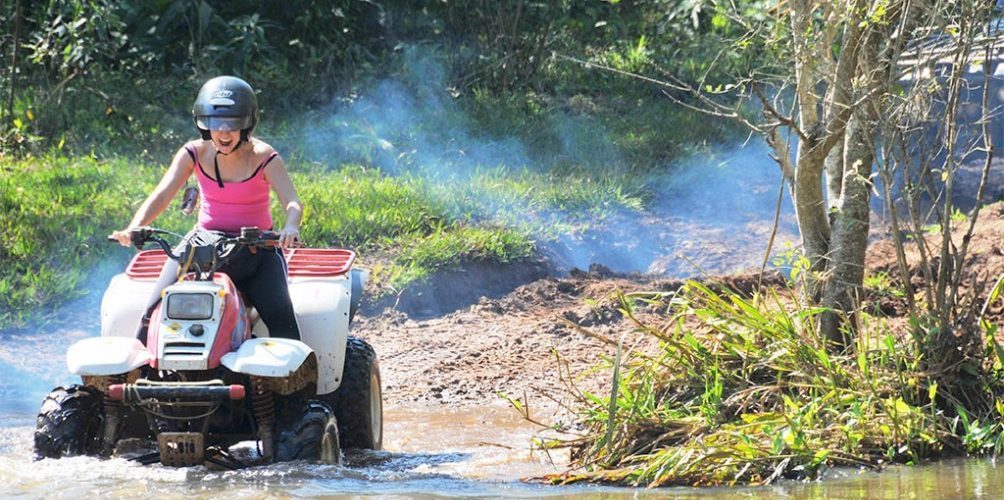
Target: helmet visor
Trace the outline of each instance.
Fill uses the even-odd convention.
[[[197,124],[199,128],[212,131],[239,131],[250,127],[250,119],[246,117],[218,116],[201,116],[197,118]]]

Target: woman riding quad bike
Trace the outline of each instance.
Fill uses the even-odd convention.
[[[255,95],[248,84],[234,77],[218,77],[204,84],[192,112],[203,138],[182,146],[160,183],[136,213],[128,229],[114,232],[110,239],[142,249],[150,241],[161,248],[136,254],[126,271],[113,278],[102,302],[102,336],[79,341],[68,350],[67,361],[71,372],[81,376],[84,384],[57,388],[43,402],[34,437],[38,457],[112,453],[122,438],[155,438],[159,451],[138,459],[180,466],[210,462],[229,467],[246,465],[227,454],[228,446],[244,440],[258,440],[262,461],[306,459],[336,462],[343,447],[379,449],[382,443],[382,407],[379,370],[374,351],[366,342],[348,336],[349,323],[359,304],[365,273],[352,267],[355,255],[349,250],[295,248],[302,209],[282,161],[271,147],[250,135],[257,121]],[[147,227],[165,208],[191,175],[196,175],[203,198],[197,227],[173,249],[161,236],[168,232]],[[275,190],[286,212],[285,227],[273,234],[268,188]],[[212,159],[213,176],[202,167]]]
[[[196,228],[234,235],[245,225],[272,231],[269,189],[274,190],[284,211],[285,225],[277,232],[281,248],[289,248],[298,238],[303,208],[282,159],[270,145],[251,135],[257,123],[258,106],[254,89],[242,79],[231,76],[221,76],[209,80],[201,87],[193,106],[193,117],[201,139],[188,142],[179,149],[158,185],[139,208],[126,229],[114,232],[113,236],[124,246],[132,244],[131,229],[149,225],[163,212],[181,188],[194,176],[202,196]],[[243,251],[233,257],[222,271],[229,275],[256,308],[274,337],[299,339],[299,329],[285,283],[285,261],[279,247],[257,252]],[[177,266],[171,263],[164,268],[150,299],[151,308],[160,298],[160,291],[177,278]],[[143,339],[145,324],[138,326],[137,338]],[[212,165],[212,173],[207,172],[205,165]]]

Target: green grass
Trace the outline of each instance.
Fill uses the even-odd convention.
[[[126,223],[145,194],[155,184],[156,169],[123,159],[99,161],[87,156],[73,160],[52,155],[15,161],[0,161],[0,262],[0,322],[4,327],[21,325],[31,315],[84,293],[81,288],[92,265],[120,248],[104,241],[106,236]],[[167,227],[176,227],[179,221],[168,218],[163,224]]]
[[[484,260],[501,263],[509,263],[534,257],[538,242],[597,223],[617,210],[639,210],[643,207],[644,182],[611,174],[593,181],[579,172],[543,173],[527,170],[511,171],[503,167],[477,169],[464,177],[429,179],[415,175],[389,177],[378,170],[348,165],[331,171],[316,165],[293,176],[307,211],[303,232],[305,240],[318,244],[358,248],[374,267],[378,290],[397,290],[440,269],[453,267],[468,261]]]
[[[1004,450],[1004,352],[994,338],[995,328],[944,335],[919,323],[913,327],[929,335],[896,336],[886,323],[863,314],[863,329],[853,353],[833,354],[813,326],[821,310],[804,307],[775,293],[751,299],[691,282],[681,292],[621,295],[621,305],[626,315],[636,321],[638,334],[657,337],[661,346],[655,353],[630,352],[608,361],[607,370],[619,365],[609,394],[585,394],[580,401],[579,424],[587,430],[571,441],[543,443],[547,446],[572,446],[579,468],[551,479],[556,482],[594,481],[636,485],[728,485],[738,483],[768,484],[780,478],[814,477],[830,466],[879,468],[891,461],[912,464],[934,457],[967,453],[996,455]],[[636,319],[641,308],[668,311],[663,321],[643,322]]]
[[[644,183],[612,173],[591,181],[578,171],[547,174],[525,170],[511,172],[501,167],[479,169],[464,178],[432,180],[413,175],[391,177],[376,169],[350,165],[331,169],[316,165],[293,164],[289,167],[305,207],[302,237],[309,246],[351,247],[359,252],[362,265],[372,267],[374,280],[370,293],[378,295],[397,291],[438,271],[473,261],[509,263],[534,257],[537,243],[555,236],[558,230],[574,230],[599,221],[616,210],[638,210],[643,204]],[[124,263],[129,251],[105,242],[105,235],[124,226],[163,173],[164,167],[121,156],[100,160],[88,156],[71,159],[56,154],[19,160],[0,159],[0,261],[0,323],[7,327],[22,327],[28,319],[83,294],[87,275],[96,263],[113,256]],[[194,223],[194,217],[183,217],[172,205],[154,225],[182,232]]]
[[[905,292],[901,289],[896,287],[891,277],[886,272],[868,273],[864,278],[863,284],[865,288],[870,290],[882,297],[887,297],[904,298]]]
[[[732,128],[650,96],[648,91],[628,81],[614,99],[593,87],[591,74],[574,72],[582,81],[568,88],[495,92],[473,87],[458,97],[448,97],[444,89],[422,79],[394,88],[408,106],[389,115],[360,113],[349,105],[294,114],[290,121],[276,115],[263,95],[262,125],[257,132],[282,151],[306,208],[303,236],[309,245],[350,247],[359,251],[362,264],[374,267],[375,294],[396,291],[441,269],[472,260],[511,262],[533,257],[538,243],[603,223],[608,215],[642,210],[652,193],[648,175],[698,147],[731,138]],[[142,87],[140,94],[108,92],[109,98],[95,100],[79,93],[66,96],[81,106],[41,107],[39,96],[27,91],[18,97],[16,114],[33,138],[8,155],[0,150],[0,231],[0,321],[5,326],[22,326],[28,316],[48,310],[81,293],[90,266],[112,255],[124,262],[128,251],[103,242],[105,234],[124,225],[160,177],[173,148],[194,132],[185,108],[197,83],[185,77],[165,77],[166,85]],[[155,224],[182,231],[193,223],[172,209]],[[94,81],[100,87],[118,88],[119,79],[113,75]],[[378,99],[379,80],[363,85]],[[347,94],[348,102],[366,98],[365,93]]]

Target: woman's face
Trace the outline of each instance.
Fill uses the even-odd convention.
[[[220,153],[227,154],[232,153],[238,145],[240,138],[240,131],[211,130],[210,132],[211,138],[215,146]]]

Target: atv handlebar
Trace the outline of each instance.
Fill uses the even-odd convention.
[[[278,233],[271,231],[263,231],[255,227],[242,227],[238,235],[232,236],[217,231],[195,231],[184,237],[170,231],[146,226],[130,229],[130,238],[137,249],[142,249],[147,242],[153,242],[161,248],[169,258],[185,266],[193,263],[200,273],[208,273],[209,276],[225,262],[236,248],[242,246],[249,247],[252,252],[259,248],[274,248],[280,246],[280,238]],[[161,235],[171,235],[181,238],[183,244],[177,255],[172,247]],[[110,241],[119,241],[110,235],[106,238]]]
[[[217,243],[228,244],[236,244],[248,246],[269,248],[279,246],[279,234],[273,231],[263,231],[255,227],[242,227],[239,235],[221,239]],[[130,229],[131,240],[137,248],[141,248],[146,242],[151,241],[157,244],[170,254],[172,249],[167,242],[158,236],[162,234],[180,236],[175,233],[166,230],[145,226]],[[113,235],[109,235],[105,238],[110,242],[119,241]]]

